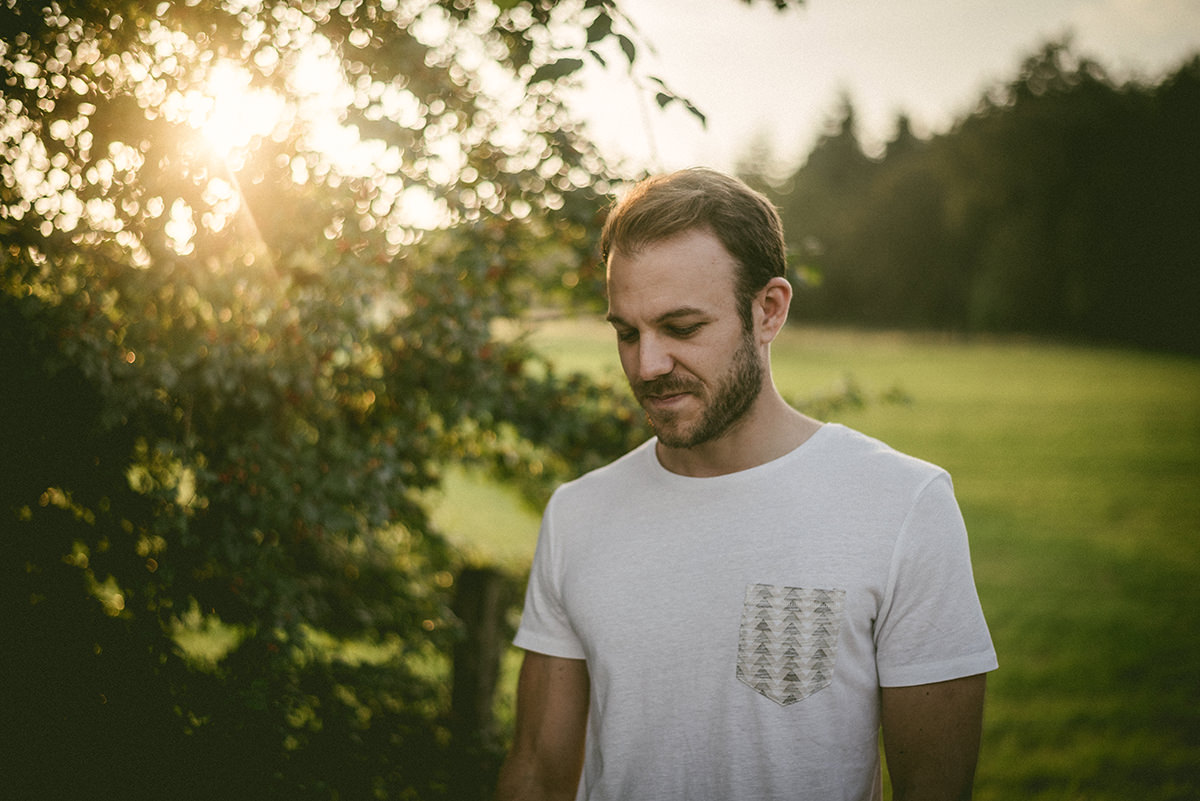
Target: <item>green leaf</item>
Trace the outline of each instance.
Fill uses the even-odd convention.
[[[680,97],[681,102],[683,102],[689,112],[698,119],[702,126],[706,128],[707,126],[707,119],[705,114],[699,110],[700,109],[690,101]]]
[[[655,98],[660,108],[665,108],[669,103],[678,101],[683,104],[689,113],[696,117],[700,122],[702,126],[707,127],[707,119],[704,113],[688,99],[680,96],[669,88],[663,80],[656,76],[647,76],[649,80],[656,84],[660,89]]]
[[[636,56],[636,48],[632,40],[627,36],[619,33],[617,37],[620,46],[626,58],[630,65],[634,63]]]
[[[587,44],[591,45],[611,35],[613,20],[606,12],[602,11],[587,29]]]
[[[530,85],[544,81],[556,81],[579,70],[583,65],[583,60],[578,58],[563,58],[543,65],[537,68],[530,80]]]

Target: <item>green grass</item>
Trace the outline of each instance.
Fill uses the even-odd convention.
[[[520,498],[516,492],[489,481],[479,473],[453,466],[444,471],[441,492],[428,498],[433,507],[433,524],[448,535],[470,563],[497,566],[519,573],[528,569],[536,542],[540,518],[539,512]]]
[[[801,393],[845,370],[870,392],[898,384],[913,398],[910,407],[877,404],[843,414],[843,421],[950,469],[971,532],[977,581],[1002,664],[991,678],[986,728],[976,793],[977,799],[1180,799],[1200,797],[1200,542],[1200,362],[1131,352],[1016,342],[961,343],[792,330],[775,351],[780,386]]]
[[[976,577],[1002,666],[990,679],[984,741],[977,779],[976,799],[1063,799],[1159,801],[1200,798],[1200,360],[1168,356],[1010,340],[964,342],[941,338],[796,328],[785,331],[772,352],[776,381],[789,398],[828,395],[850,376],[869,399],[902,390],[909,404],[876,401],[835,412],[835,419],[950,469],[971,534]],[[506,494],[459,475],[438,515],[456,507],[454,527],[481,554],[495,553],[509,567],[526,565],[536,539],[537,516]],[[558,322],[543,328],[537,340],[560,366],[619,376],[610,333],[601,322]]]

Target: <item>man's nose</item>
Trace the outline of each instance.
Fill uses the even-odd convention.
[[[668,374],[674,369],[674,360],[667,343],[657,336],[651,335],[643,335],[639,340],[638,363],[639,378],[644,381],[654,379]]]

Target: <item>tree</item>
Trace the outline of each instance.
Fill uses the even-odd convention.
[[[608,187],[604,162],[565,114],[553,89],[607,38],[632,61],[635,46],[612,2],[398,2],[383,0],[118,2],[3,0],[0,4],[0,376],[0,581],[4,626],[6,791],[15,797],[210,798],[441,798],[456,770],[449,733],[445,658],[459,630],[448,605],[460,560],[428,522],[423,500],[447,462],[476,461],[537,493],[632,446],[645,433],[627,396],[553,370],[516,337],[497,338],[495,322],[515,318],[558,274],[597,275],[593,243]]]
[[[820,292],[800,291],[797,300],[798,319],[828,318],[856,314],[853,308],[858,290],[850,233],[853,229],[862,192],[869,186],[873,165],[863,152],[857,136],[855,111],[850,97],[843,97],[836,117],[831,120],[805,162],[787,183],[791,190],[778,201],[791,251],[796,255],[801,284],[820,283]]]
[[[1194,94],[1174,109],[1175,123],[1162,113],[1161,96],[1195,81],[1195,69],[1186,65],[1157,86],[1134,83],[1118,84],[1099,64],[1074,54],[1067,42],[1050,43],[1025,61],[1017,78],[946,138],[947,158],[953,164],[956,204],[963,209],[964,241],[971,240],[972,288],[968,303],[975,326],[992,330],[1016,330],[1195,351],[1198,333],[1189,310],[1200,298],[1193,268],[1200,249],[1188,220],[1200,212],[1195,194],[1184,189],[1200,177],[1192,150],[1173,131],[1181,120],[1200,121],[1200,106]]]
[[[976,110],[947,131],[926,141],[915,139],[902,117],[896,138],[876,163],[856,148],[851,110],[845,106],[838,129],[823,138],[793,178],[793,190],[777,198],[793,247],[821,279],[798,294],[799,318],[873,325],[1029,333],[1200,352],[1200,331],[1190,310],[1200,303],[1200,273],[1194,270],[1200,247],[1192,220],[1200,214],[1200,196],[1189,189],[1200,179],[1200,163],[1186,133],[1200,122],[1197,59],[1191,60],[1156,85],[1116,81],[1097,63],[1074,53],[1068,42],[1050,42],[1026,59],[1011,81],[984,94]]]

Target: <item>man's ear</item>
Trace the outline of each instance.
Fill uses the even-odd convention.
[[[793,293],[790,283],[784,277],[775,277],[770,280],[759,293],[755,299],[754,310],[756,328],[761,343],[766,344],[772,342],[786,323]]]

